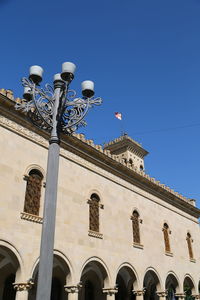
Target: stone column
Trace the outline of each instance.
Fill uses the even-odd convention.
[[[133,290],[133,294],[136,295],[136,300],[143,300],[144,298],[145,290],[143,289],[141,290]]]
[[[68,300],[78,300],[78,294],[80,290],[82,287],[82,285],[80,284],[76,284],[78,285],[64,286],[65,290],[68,294]]]
[[[31,280],[27,281],[29,282],[22,283],[24,282],[18,283],[13,283],[13,286],[16,291],[16,298],[14,299],[19,300],[28,300],[28,293],[30,289],[31,289],[34,284],[35,283]]]
[[[156,293],[159,298],[159,300],[166,300],[167,294],[167,292],[165,291],[163,292],[156,292]]]
[[[107,300],[115,300],[115,295],[118,291],[118,288],[114,287],[115,288],[104,288],[102,289],[103,293],[105,293],[107,297]]]
[[[175,295],[178,299],[179,300],[184,300],[186,297],[185,293],[176,293]]]

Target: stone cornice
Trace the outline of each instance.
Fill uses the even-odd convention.
[[[159,198],[185,212],[197,218],[200,216],[200,210],[192,205],[189,199],[184,197],[143,172],[138,170],[134,167],[126,165],[122,160],[118,159],[115,155],[111,155],[109,150],[103,150],[102,145],[95,145],[93,141],[85,139],[84,134],[76,134],[72,136],[61,135],[61,156],[65,150],[69,151],[102,169],[126,181]],[[0,107],[1,111],[0,120],[0,125],[15,132],[48,149],[48,133],[47,133],[36,128],[28,121],[25,115],[15,110],[14,107],[15,102],[8,92],[5,90],[0,90]]]

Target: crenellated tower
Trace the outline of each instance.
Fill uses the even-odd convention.
[[[118,138],[105,144],[104,147],[105,150],[109,150],[112,155],[116,155],[118,158],[122,160],[128,165],[128,164],[135,167],[139,170],[144,170],[144,158],[148,153],[140,144],[131,138],[126,134],[124,134]]]

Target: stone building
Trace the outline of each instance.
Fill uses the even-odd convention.
[[[125,134],[104,146],[104,150],[101,145],[95,145],[92,140],[87,140],[81,133],[71,137],[62,136],[59,173],[58,194],[52,287],[52,300],[102,300],[106,299],[127,300],[174,300],[199,298],[200,266],[200,245],[199,222],[200,210],[195,207],[195,201],[184,197],[149,176],[145,173],[144,158],[148,153],[141,145]],[[45,185],[45,175],[48,145],[48,135],[32,126],[23,114],[14,110],[15,101],[11,91],[1,89],[0,94],[0,189],[1,193],[0,220],[0,300],[35,300],[37,278]]]

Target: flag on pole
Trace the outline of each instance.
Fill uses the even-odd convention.
[[[122,114],[118,112],[115,112],[115,117],[119,119],[120,120],[122,120]]]

